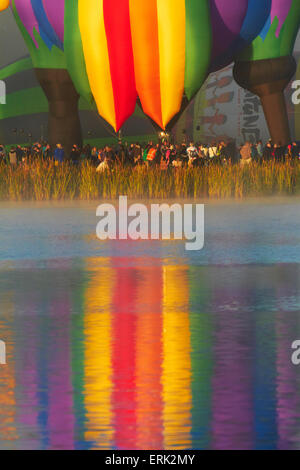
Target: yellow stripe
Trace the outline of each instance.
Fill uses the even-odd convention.
[[[164,292],[163,315],[163,372],[162,377],[164,409],[163,415],[164,427],[164,449],[190,449],[192,444],[191,437],[192,424],[191,419],[192,404],[191,383],[192,372],[191,371],[191,345],[190,336],[189,303],[188,269],[186,267],[166,266],[164,269]]]
[[[186,41],[185,20],[186,16],[185,7],[185,0],[157,0],[160,64],[161,89],[162,109],[162,119],[164,128],[168,123],[180,110],[184,91],[185,73],[185,55]]]
[[[96,267],[96,260],[88,260],[87,264],[87,268],[92,274],[85,296],[86,299],[84,328],[85,336],[85,394],[86,420],[86,428],[85,439],[94,442],[96,448],[107,449],[111,448],[113,441],[113,422],[112,399],[111,395],[113,387],[112,378],[112,363],[111,359],[112,347],[112,324],[111,301],[113,289],[113,274],[112,269],[106,267],[102,268]]]
[[[79,23],[88,77],[91,89],[96,102],[99,114],[112,125],[116,131],[116,118],[114,98],[110,69],[109,55],[105,27],[103,9],[103,0],[78,0]]]

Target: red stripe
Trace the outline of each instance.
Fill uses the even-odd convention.
[[[134,69],[134,65],[129,8],[129,0],[104,0],[103,4],[104,12],[104,21],[107,38],[109,58],[115,105],[117,129],[119,129],[123,124],[134,112],[137,98]]]

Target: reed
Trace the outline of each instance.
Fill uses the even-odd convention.
[[[34,161],[27,165],[15,168],[2,164],[0,166],[0,201],[7,201],[36,200],[34,201],[76,199],[87,200],[114,199],[123,194],[133,199],[200,198],[241,198],[274,195],[291,195],[300,194],[300,162],[288,161],[284,163],[271,162],[253,163],[244,167],[237,165],[213,165],[201,168],[187,168],[162,170],[158,167],[139,166],[134,168],[128,167],[114,166],[111,170],[101,174],[95,172],[95,168],[92,164],[85,162],[77,166],[67,162],[55,167],[53,162]]]

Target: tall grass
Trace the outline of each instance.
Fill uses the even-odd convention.
[[[57,166],[50,162],[35,161],[27,167],[20,166],[13,168],[4,164],[0,165],[0,200],[18,201],[23,200],[62,200],[79,199],[83,200],[112,199],[116,198],[120,195],[126,195],[130,198],[135,199],[160,198],[239,198],[272,195],[287,195],[300,194],[300,162],[291,162],[281,163],[269,162],[261,164],[253,163],[248,166],[232,165],[219,166],[215,165],[202,168],[162,170],[156,167],[150,168],[143,166],[134,168],[117,166],[102,174],[96,173],[94,166],[89,163],[85,163],[75,166],[67,162]]]

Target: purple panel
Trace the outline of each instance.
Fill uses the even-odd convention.
[[[31,3],[29,0],[15,0],[15,5],[19,16],[23,24],[33,40],[36,46],[38,47],[38,45],[35,39],[33,33],[33,31],[35,28],[38,33],[39,31],[38,23],[36,19],[32,8]]]
[[[282,27],[287,17],[292,5],[293,0],[273,0],[272,2],[271,17],[271,24],[276,16],[279,20],[279,24],[276,33],[277,36],[279,36]]]
[[[43,4],[49,21],[57,35],[62,42],[64,41],[64,18],[65,4],[65,0],[43,0]]]
[[[237,39],[243,24],[248,8],[248,0],[211,0],[211,17],[213,32],[213,42],[212,61],[213,61],[229,48],[232,43]]]

